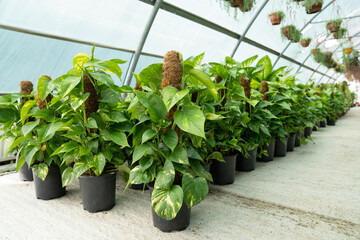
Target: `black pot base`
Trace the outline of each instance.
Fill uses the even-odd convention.
[[[225,162],[213,161],[210,167],[210,173],[212,174],[213,180],[213,184],[218,185],[224,185],[231,184],[234,182],[235,178],[235,174],[236,164],[237,154],[233,154],[235,155],[224,156],[224,158]]]
[[[61,175],[59,167],[50,167],[48,173],[47,178],[46,176],[45,181],[43,181],[38,177],[34,174],[33,173],[34,178],[34,182],[36,197],[38,199],[45,200],[49,200],[62,197],[66,194],[66,188],[62,186]]]

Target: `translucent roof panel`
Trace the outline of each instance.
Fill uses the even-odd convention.
[[[74,56],[81,51],[91,55],[91,46],[63,41],[42,37],[9,31],[0,29],[0,53],[1,51],[0,66],[1,77],[0,82],[0,93],[7,93],[19,91],[19,85],[21,80],[29,80],[33,82],[35,86],[39,77],[43,75],[49,75],[54,79],[64,74],[73,67],[72,62]],[[131,57],[131,53],[95,47],[95,57],[99,59],[107,59],[118,58],[129,61]],[[128,68],[129,62],[120,66],[123,71],[122,80]],[[114,78],[115,82],[120,85],[120,79]]]
[[[176,50],[182,53],[185,58],[205,52],[204,62],[213,61],[222,61],[226,56],[230,55],[237,41],[235,39],[198,24],[191,22],[191,21],[165,11],[160,10],[157,15],[147,39],[143,51],[163,55],[170,50]]]
[[[136,0],[105,0],[101,1],[95,0],[83,0],[79,1],[65,0],[20,0],[12,1],[0,0],[0,24],[4,24],[19,27],[25,28],[50,34],[95,42],[116,46],[126,49],[136,49],[138,43],[145,25],[151,12],[152,6],[148,5]]]

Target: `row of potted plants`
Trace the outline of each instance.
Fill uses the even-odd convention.
[[[31,82],[22,82],[20,93],[0,97],[0,123],[4,132],[3,137],[7,152],[18,151],[17,170],[33,168],[36,197],[47,200],[63,196],[66,192],[65,187],[79,178],[84,209],[93,212],[109,210],[115,205],[116,172],[120,171],[129,188],[150,189],[154,225],[163,231],[182,230],[189,224],[191,208],[202,201],[208,193],[208,182],[222,185],[234,182],[235,170],[248,171],[254,170],[256,158],[262,161],[272,160],[273,156],[283,156],[294,147],[296,141],[305,144],[310,135],[305,131],[328,118],[328,122],[334,121],[350,107],[352,97],[346,84],[338,85],[305,85],[295,83],[296,79],[285,71],[285,66],[274,70],[269,57],[265,56],[254,65],[257,55],[242,62],[227,57],[223,63],[202,64],[203,54],[184,60],[179,52],[171,51],[165,55],[164,62],[150,65],[134,76],[136,80],[136,87],[117,86],[111,77],[121,77],[122,72],[119,66],[125,62],[119,59],[104,61],[94,58],[94,48],[90,56],[82,52],[73,58],[74,67],[65,74],[53,80],[45,75],[39,78],[36,91],[33,91]]]

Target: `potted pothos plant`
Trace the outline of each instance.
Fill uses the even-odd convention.
[[[282,11],[273,11],[275,12],[271,12],[269,15],[270,20],[272,25],[279,25],[284,18],[285,17],[285,13]]]
[[[18,166],[26,163],[33,168],[34,178],[35,192],[38,199],[48,200],[61,197],[66,193],[61,183],[61,170],[62,160],[57,156],[51,156],[55,149],[64,142],[64,137],[61,136],[61,132],[72,123],[72,120],[61,119],[61,116],[56,113],[55,109],[60,106],[52,102],[54,86],[52,79],[48,76],[44,75],[38,80],[36,97],[29,100],[21,107],[20,118],[23,125],[22,130],[22,136],[14,141],[19,145],[21,154],[18,162]]]
[[[94,212],[110,210],[115,204],[116,174],[119,169],[129,174],[129,168],[124,165],[125,157],[124,149],[130,146],[127,140],[127,135],[132,126],[126,115],[126,109],[123,105],[121,95],[122,93],[132,91],[131,87],[118,87],[107,72],[114,74],[121,79],[122,70],[118,65],[126,62],[117,58],[105,61],[94,58],[94,47],[90,56],[84,53],[77,54],[73,60],[74,68],[60,78],[58,87],[59,91],[55,99],[61,107],[59,109],[63,121],[67,119],[72,122],[71,127],[66,128],[66,132],[62,136],[67,139],[66,143],[58,146],[51,156],[58,156],[62,159],[62,163],[66,166],[62,174],[62,185],[67,186],[79,177],[83,205],[84,209],[90,212]]]
[[[307,14],[313,14],[318,12],[322,10],[322,6],[324,1],[322,0],[306,0],[303,2],[303,6],[305,7]]]
[[[202,201],[208,193],[208,185],[206,180],[212,180],[210,174],[202,167],[203,160],[194,147],[189,144],[196,138],[205,139],[205,133],[204,129],[205,117],[201,108],[196,102],[192,101],[193,96],[188,90],[193,86],[202,86],[203,90],[216,99],[218,98],[215,86],[208,75],[196,67],[201,60],[203,55],[183,61],[180,52],[170,51],[165,55],[163,64],[153,64],[143,70],[139,75],[134,74],[137,80],[139,90],[135,90],[128,98],[129,102],[128,111],[131,119],[136,119],[137,123],[131,132],[133,139],[140,139],[133,142],[132,164],[139,162],[130,172],[128,184],[148,184],[150,189],[153,221],[154,226],[165,232],[184,229],[189,225],[191,208]]]
[[[312,39],[313,38],[307,37],[305,38],[301,38],[300,42],[303,48],[304,47],[305,48],[309,46]]]
[[[295,27],[297,26],[292,25],[288,25],[281,28],[281,36],[284,38],[286,38],[292,42],[295,43],[300,41],[302,35],[300,31]]]
[[[19,145],[16,144],[15,140],[22,136],[22,132],[21,130],[23,125],[20,119],[20,113],[21,109],[25,102],[29,100],[35,98],[31,94],[33,90],[33,85],[31,81],[21,81],[20,86],[20,93],[16,93],[3,96],[0,97],[1,111],[2,116],[0,117],[1,121],[0,123],[1,127],[0,129],[3,133],[0,139],[0,141],[4,141],[4,155],[16,154],[17,164],[18,162],[16,170],[19,172],[20,179],[23,181],[33,181],[33,175],[32,170],[29,165],[25,162],[19,164],[20,150]]]
[[[247,12],[251,10],[253,6],[253,5],[255,2],[255,0],[227,0],[225,1],[229,1],[232,7],[237,8],[238,8],[243,12]]]
[[[327,21],[326,26],[328,31],[332,33],[337,32],[339,31],[342,21],[342,19],[335,19],[333,20]]]

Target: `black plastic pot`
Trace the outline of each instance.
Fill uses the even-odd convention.
[[[220,185],[232,184],[234,182],[235,178],[235,174],[236,164],[237,154],[233,154],[235,155],[224,156],[224,158],[225,162],[214,161],[211,165],[210,168],[210,173],[212,174],[213,180],[213,184]]]
[[[164,219],[157,215],[157,213],[153,210],[152,206],[151,208],[153,221],[154,226],[164,232],[179,231],[185,230],[189,225],[190,224],[191,208],[188,208],[184,201],[182,205],[182,206],[174,219],[168,220]],[[153,190],[154,189],[150,187],[150,197],[152,194]]]
[[[284,143],[281,139],[277,138],[275,141],[275,151],[274,156],[277,157],[284,157],[286,156],[287,148],[287,144],[288,138],[285,138]]]
[[[275,141],[272,142],[267,144],[264,144],[262,148],[267,151],[268,155],[269,156],[262,155],[261,157],[257,158],[258,161],[263,162],[268,162],[273,160],[274,158],[275,145]]]
[[[322,121],[320,121],[320,126],[321,128],[325,128],[326,126],[326,121],[324,120]]]
[[[35,190],[36,196],[38,199],[47,200],[58,198],[64,196],[66,192],[65,187],[63,189],[62,185],[60,169],[57,165],[56,167],[50,167],[48,173],[48,174],[44,181],[38,177],[33,173],[34,179]]]
[[[327,119],[327,125],[330,126],[335,126],[336,122],[337,121],[333,120]]]
[[[301,145],[301,140],[303,137],[303,133],[298,131],[296,135],[295,140],[294,146],[296,147],[300,147]]]
[[[320,128],[320,122],[316,122],[312,129],[312,131],[318,131],[318,128]]]
[[[33,173],[31,168],[29,168],[28,164],[25,162],[21,168],[19,170],[19,174],[21,181],[33,181]]]
[[[236,162],[236,170],[239,171],[245,171],[247,172],[255,170],[257,151],[257,147],[256,147],[252,150],[248,151],[249,157],[247,158],[241,153],[238,154]]]
[[[136,190],[148,190],[148,186],[147,188],[146,184],[131,184],[130,183],[129,188]],[[131,164],[131,160],[128,160],[128,165],[132,165],[130,166],[135,167],[139,165],[139,161],[135,162],[137,163]]]
[[[93,213],[101,211],[106,211],[112,209],[115,204],[116,179],[116,172],[110,173],[98,176],[81,176],[79,177],[81,196],[82,194],[83,209]]]
[[[287,151],[294,151],[294,147],[296,138],[296,134],[295,133],[291,133],[289,137],[288,136],[287,147]]]
[[[310,137],[312,133],[312,127],[306,127],[304,131],[304,135],[305,139],[306,137]]]

